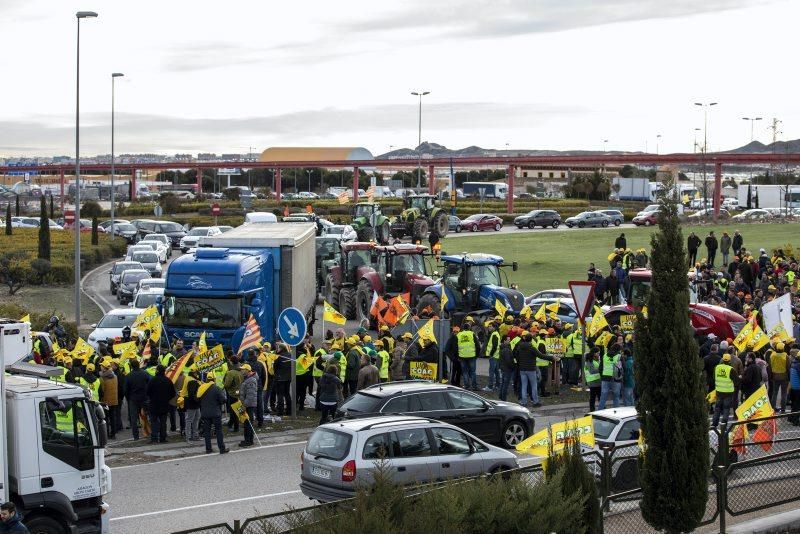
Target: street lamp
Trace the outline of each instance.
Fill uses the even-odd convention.
[[[80,327],[81,316],[80,315],[81,308],[80,299],[80,281],[81,277],[80,266],[80,150],[79,138],[80,96],[80,21],[84,18],[96,18],[99,14],[89,11],[80,11],[76,13],[77,25],[76,70],[76,124],[75,128],[76,138],[76,153],[75,157],[76,163],[74,226],[75,230],[75,252],[74,257],[75,311],[76,325]]]
[[[412,95],[420,97],[419,98],[418,141],[418,145],[417,149],[418,155],[417,188],[421,188],[421,152],[419,151],[419,147],[421,144],[421,125],[422,97],[426,95],[430,94],[430,91],[419,91],[417,92],[411,92]]]
[[[656,155],[659,155],[659,146],[662,135],[661,134],[657,134],[656,139],[657,139],[656,144]]]
[[[313,169],[307,169],[306,172],[308,176],[308,192],[311,192],[311,174],[313,173]]]
[[[111,73],[112,89],[111,114],[111,189],[110,198],[111,206],[110,210],[111,222],[111,235],[113,241],[115,226],[115,79],[119,77],[123,77],[124,73]]]
[[[751,130],[751,134],[750,141],[752,143],[754,139],[754,122],[762,120],[762,117],[756,117],[752,118],[748,117],[742,117],[742,120],[750,121]]]
[[[717,102],[705,103],[695,102],[694,105],[703,108],[704,116],[703,138],[704,138],[702,150],[703,176],[703,182],[704,190],[703,194],[704,200],[704,208],[707,208],[707,180],[706,165],[707,143],[707,121],[708,109],[712,106],[717,105]]]

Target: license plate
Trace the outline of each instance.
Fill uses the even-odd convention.
[[[326,479],[330,479],[331,475],[331,471],[329,469],[325,469],[317,466],[312,466],[311,471],[312,475],[321,478]]]

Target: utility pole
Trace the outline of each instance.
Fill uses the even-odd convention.
[[[708,148],[707,143],[707,124],[708,108],[717,105],[717,102],[703,103],[696,102],[693,104],[703,108],[704,114],[703,141],[702,154],[703,176],[703,184],[704,192],[703,190],[704,208],[708,208],[707,197],[707,183],[706,160],[707,152]]]
[[[754,122],[762,120],[762,117],[742,117],[742,119],[750,122],[750,143],[754,142]],[[750,181],[751,185],[752,183],[753,175],[752,166],[751,164]]]
[[[783,133],[780,129],[780,124],[782,124],[782,121],[776,118],[772,118],[772,124],[767,128],[772,130],[772,154],[775,155],[776,153],[776,145],[779,135]],[[777,177],[774,164],[770,164],[770,167],[773,172],[773,183],[777,185]]]
[[[421,144],[421,128],[422,106],[422,97],[426,95],[430,94],[430,91],[416,91],[410,93],[413,95],[419,97],[419,104],[418,127],[418,145],[417,149],[418,155],[417,183],[418,190],[421,186],[421,152],[419,151],[419,147]]]

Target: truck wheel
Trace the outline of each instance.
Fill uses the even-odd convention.
[[[356,319],[356,296],[354,288],[350,287],[344,287],[346,288],[341,288],[339,296],[339,311],[348,319]]]
[[[421,242],[427,238],[429,234],[429,226],[427,221],[423,218],[419,218],[413,223],[412,234],[412,239],[414,242],[419,241]]]
[[[365,226],[358,230],[357,231],[357,239],[361,242],[365,242],[374,241],[375,237],[375,230],[369,226]]]
[[[38,516],[26,521],[26,525],[30,534],[66,534],[66,531],[63,526],[59,522],[52,518],[47,516]]]
[[[325,294],[327,300],[330,304],[336,308],[338,308],[339,304],[339,292],[340,288],[335,286],[334,285],[333,278],[331,274],[326,277]]]
[[[356,309],[357,317],[360,321],[366,319],[371,321],[371,316],[370,311],[373,295],[373,289],[367,280],[361,280],[358,285],[356,293]]]
[[[431,293],[424,293],[419,299],[416,308],[420,312],[429,306],[432,310],[434,315],[442,317],[442,313],[440,300],[435,294]]]
[[[437,232],[440,237],[446,236],[449,231],[449,220],[447,214],[443,212],[440,212],[433,218],[431,226]]]
[[[386,220],[384,223],[379,225],[376,230],[376,234],[377,240],[381,245],[385,245],[389,243],[390,233],[389,224]]]

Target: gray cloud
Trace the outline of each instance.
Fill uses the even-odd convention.
[[[178,151],[222,150],[232,144],[231,139],[258,139],[266,143],[285,144],[288,138],[297,143],[318,144],[313,141],[334,132],[344,135],[362,134],[367,145],[370,133],[416,128],[416,105],[378,105],[349,109],[329,108],[289,113],[273,116],[227,119],[192,119],[158,115],[117,113],[117,147],[120,152],[150,152],[167,153]],[[577,106],[558,106],[539,104],[506,104],[482,102],[431,104],[425,108],[425,126],[427,130],[488,130],[527,127],[557,118],[562,121],[586,113],[587,109]],[[74,130],[67,118],[51,117],[33,117],[23,121],[5,121],[0,132],[0,154],[12,156],[24,153],[45,155],[72,154],[74,150]],[[88,113],[82,116],[81,141],[83,154],[97,154],[110,152],[108,115]],[[43,126],[56,123],[61,126]]]

